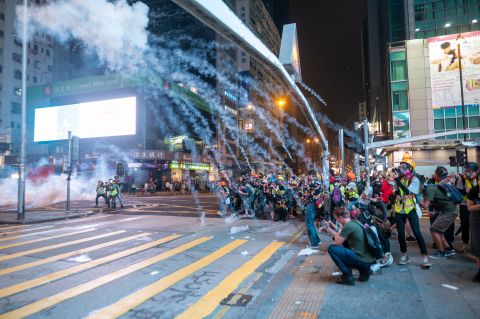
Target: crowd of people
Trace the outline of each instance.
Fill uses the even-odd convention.
[[[327,190],[320,174],[314,170],[299,176],[287,173],[253,174],[244,175],[232,180],[226,179],[219,181],[213,190],[218,194],[220,205],[219,213],[223,216],[242,214],[249,217],[268,218],[277,222],[300,216],[304,216],[311,250],[318,249],[320,244],[319,232],[323,232],[332,236],[334,243],[328,249],[329,254],[342,273],[339,283],[353,286],[352,268],[360,272],[359,281],[366,281],[373,272],[380,268],[392,265],[394,261],[390,248],[390,235],[396,231],[400,252],[396,262],[400,265],[410,264],[407,241],[416,242],[421,254],[421,269],[430,269],[432,265],[429,259],[444,259],[458,253],[453,246],[454,236],[461,233],[463,252],[469,252],[475,259],[479,269],[473,280],[480,283],[480,198],[478,182],[478,164],[473,162],[466,163],[463,174],[449,174],[447,168],[439,166],[432,177],[427,179],[415,172],[416,164],[409,153],[405,153],[399,167],[369,176],[364,172],[358,177],[349,171],[344,178],[331,173],[329,186]],[[433,239],[435,252],[429,254],[424,236],[420,226],[420,219],[424,212],[429,214],[430,222],[430,233]],[[460,213],[460,227],[455,235],[455,223]]]
[[[97,181],[96,192],[96,196],[95,203],[96,207],[99,207],[99,199],[102,198],[104,199],[104,207],[109,208],[116,209],[116,204],[117,198],[122,209],[123,207],[123,200],[121,195],[122,187],[123,187],[119,177],[115,175],[115,177],[105,182],[101,180]]]

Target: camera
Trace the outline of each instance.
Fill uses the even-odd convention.
[[[392,168],[392,172],[397,174],[400,175],[401,175],[400,169],[398,168]]]

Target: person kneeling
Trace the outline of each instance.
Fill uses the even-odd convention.
[[[365,239],[364,231],[362,226],[359,222],[351,220],[350,213],[344,208],[338,208],[333,213],[335,218],[340,225],[337,231],[336,225],[331,222],[326,225],[321,227],[321,230],[330,234],[334,240],[334,244],[330,245],[328,249],[328,253],[336,265],[340,268],[342,275],[338,283],[346,285],[354,285],[354,279],[352,273],[352,268],[359,270],[360,274],[359,281],[367,281],[372,273],[370,266],[374,263],[374,259],[368,249]]]

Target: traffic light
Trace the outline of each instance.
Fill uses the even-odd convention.
[[[466,157],[466,153],[463,151],[457,150],[456,153],[456,161],[458,166],[463,167],[465,164]]]
[[[452,167],[456,167],[457,165],[457,163],[456,156],[450,156],[449,159],[451,168]]]
[[[125,175],[125,168],[124,163],[119,162],[119,163],[116,164],[116,175],[120,177],[126,176]]]

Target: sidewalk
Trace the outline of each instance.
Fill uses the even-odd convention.
[[[30,211],[28,209],[25,213],[25,217],[24,220],[17,220],[17,211],[0,211],[0,224],[30,224],[61,220],[84,217],[93,215],[101,211],[97,211],[89,210],[90,211],[73,210],[67,213],[65,210],[34,210]]]

